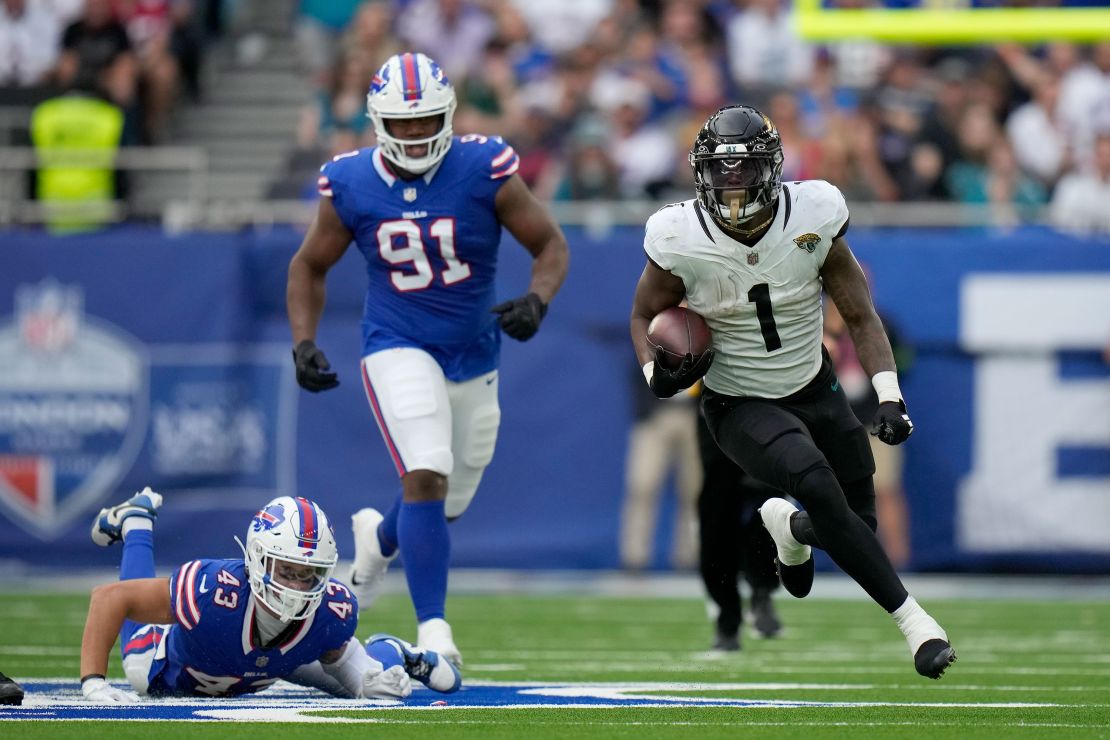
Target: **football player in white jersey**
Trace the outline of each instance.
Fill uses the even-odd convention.
[[[754,108],[734,104],[711,115],[697,136],[689,157],[695,176],[697,198],[666,206],[647,220],[645,240],[648,261],[637,285],[631,316],[631,338],[650,387],[659,397],[668,397],[704,376],[703,413],[717,445],[746,473],[801,502],[804,512],[783,498],[770,498],[759,512],[776,545],[779,571],[784,587],[797,598],[808,594],[813,578],[812,546],[820,547],[892,616],[905,635],[919,674],[937,679],[957,657],[944,630],[907,592],[875,535],[874,463],[864,428],[853,415],[822,344],[822,289],[832,298],[847,323],[861,362],[881,399],[872,432],[888,445],[902,444],[913,430],[898,384],[892,349],[871,301],[865,276],[845,240],[849,215],[841,191],[825,181],[782,182],[782,142],[773,122]],[[683,301],[706,320],[712,332],[712,349],[700,358],[687,355],[678,370],[667,369],[647,341],[647,325],[656,314]]]

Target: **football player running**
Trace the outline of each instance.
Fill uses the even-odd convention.
[[[755,108],[735,104],[712,114],[698,134],[688,158],[694,171],[697,198],[659,209],[646,223],[645,249],[649,259],[636,287],[631,317],[631,338],[649,384],[658,397],[668,397],[704,376],[703,413],[718,445],[744,472],[800,501],[803,512],[783,498],[769,498],[759,512],[776,545],[778,568],[784,587],[797,598],[807,595],[814,579],[811,547],[820,547],[890,615],[905,635],[918,673],[936,679],[957,658],[944,630],[906,591],[875,535],[874,463],[864,428],[854,417],[822,345],[822,289],[828,293],[845,319],[862,363],[881,400],[871,432],[888,445],[902,444],[914,430],[899,388],[891,347],[871,301],[865,276],[845,240],[849,216],[841,191],[825,181],[781,182],[782,142],[774,124]],[[646,329],[653,315],[684,300],[709,323],[713,349],[700,359],[688,356],[676,371],[663,366],[647,342]]]
[[[335,388],[339,379],[314,341],[325,304],[325,277],[353,241],[365,259],[369,285],[362,320],[361,377],[371,409],[401,480],[401,493],[384,515],[367,507],[352,517],[357,552],[350,583],[363,609],[370,606],[390,561],[400,552],[418,623],[418,643],[460,665],[462,659],[445,614],[450,544],[447,523],[464,514],[493,455],[500,419],[497,371],[501,331],[522,342],[534,336],[567,272],[568,250],[562,231],[516,173],[520,157],[500,137],[453,136],[454,91],[442,69],[424,54],[406,53],[392,56],[375,75],[366,99],[378,146],[340,154],[321,168],[318,212],[289,268],[287,301],[298,383],[311,392]],[[531,282],[523,296],[496,305],[494,281],[502,226],[533,256]]]
[[[455,691],[462,681],[456,668],[433,652],[420,650],[391,635],[375,635],[363,646],[354,635],[359,608],[345,585],[330,577],[338,558],[331,526],[321,508],[306,498],[278,497],[254,515],[247,532],[243,559],[193,560],[177,568],[169,578],[155,578],[152,529],[163,498],[148,487],[123,503],[102,510],[93,522],[92,539],[101,547],[123,541],[119,581],[93,589],[81,647],[81,690],[86,699],[99,703],[132,703],[145,696],[232,696],[260,691],[282,679],[321,689],[340,698],[405,699],[411,692],[412,677],[443,693]],[[106,681],[108,657],[118,634],[124,671],[134,692],[120,689]]]

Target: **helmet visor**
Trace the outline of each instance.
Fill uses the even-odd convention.
[[[768,183],[772,180],[774,166],[772,158],[766,156],[758,157],[748,156],[730,159],[726,156],[715,156],[702,159],[700,163],[702,179],[707,186],[715,190],[739,190],[757,187]]]

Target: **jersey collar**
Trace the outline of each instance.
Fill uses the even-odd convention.
[[[385,159],[381,149],[376,147],[374,150],[372,160],[375,171],[387,186],[390,188],[401,178],[394,174],[389,165]],[[430,185],[432,180],[443,162],[443,158],[439,161],[421,177],[426,185]]]
[[[255,613],[257,606],[256,598],[252,594],[245,610],[241,636],[243,654],[247,655],[254,651],[264,649],[259,646],[260,640],[255,623]],[[279,649],[283,655],[302,641],[310,631],[315,615],[315,611],[305,619],[300,621],[299,627],[284,641],[276,645],[269,646],[266,650]]]

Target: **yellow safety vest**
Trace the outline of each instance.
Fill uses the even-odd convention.
[[[70,232],[94,229],[104,224],[111,216],[111,208],[115,195],[114,164],[119,147],[124,119],[122,111],[115,105],[98,99],[73,95],[66,95],[45,101],[33,109],[31,121],[31,138],[39,160],[36,195],[47,211],[46,226],[52,232]]]

